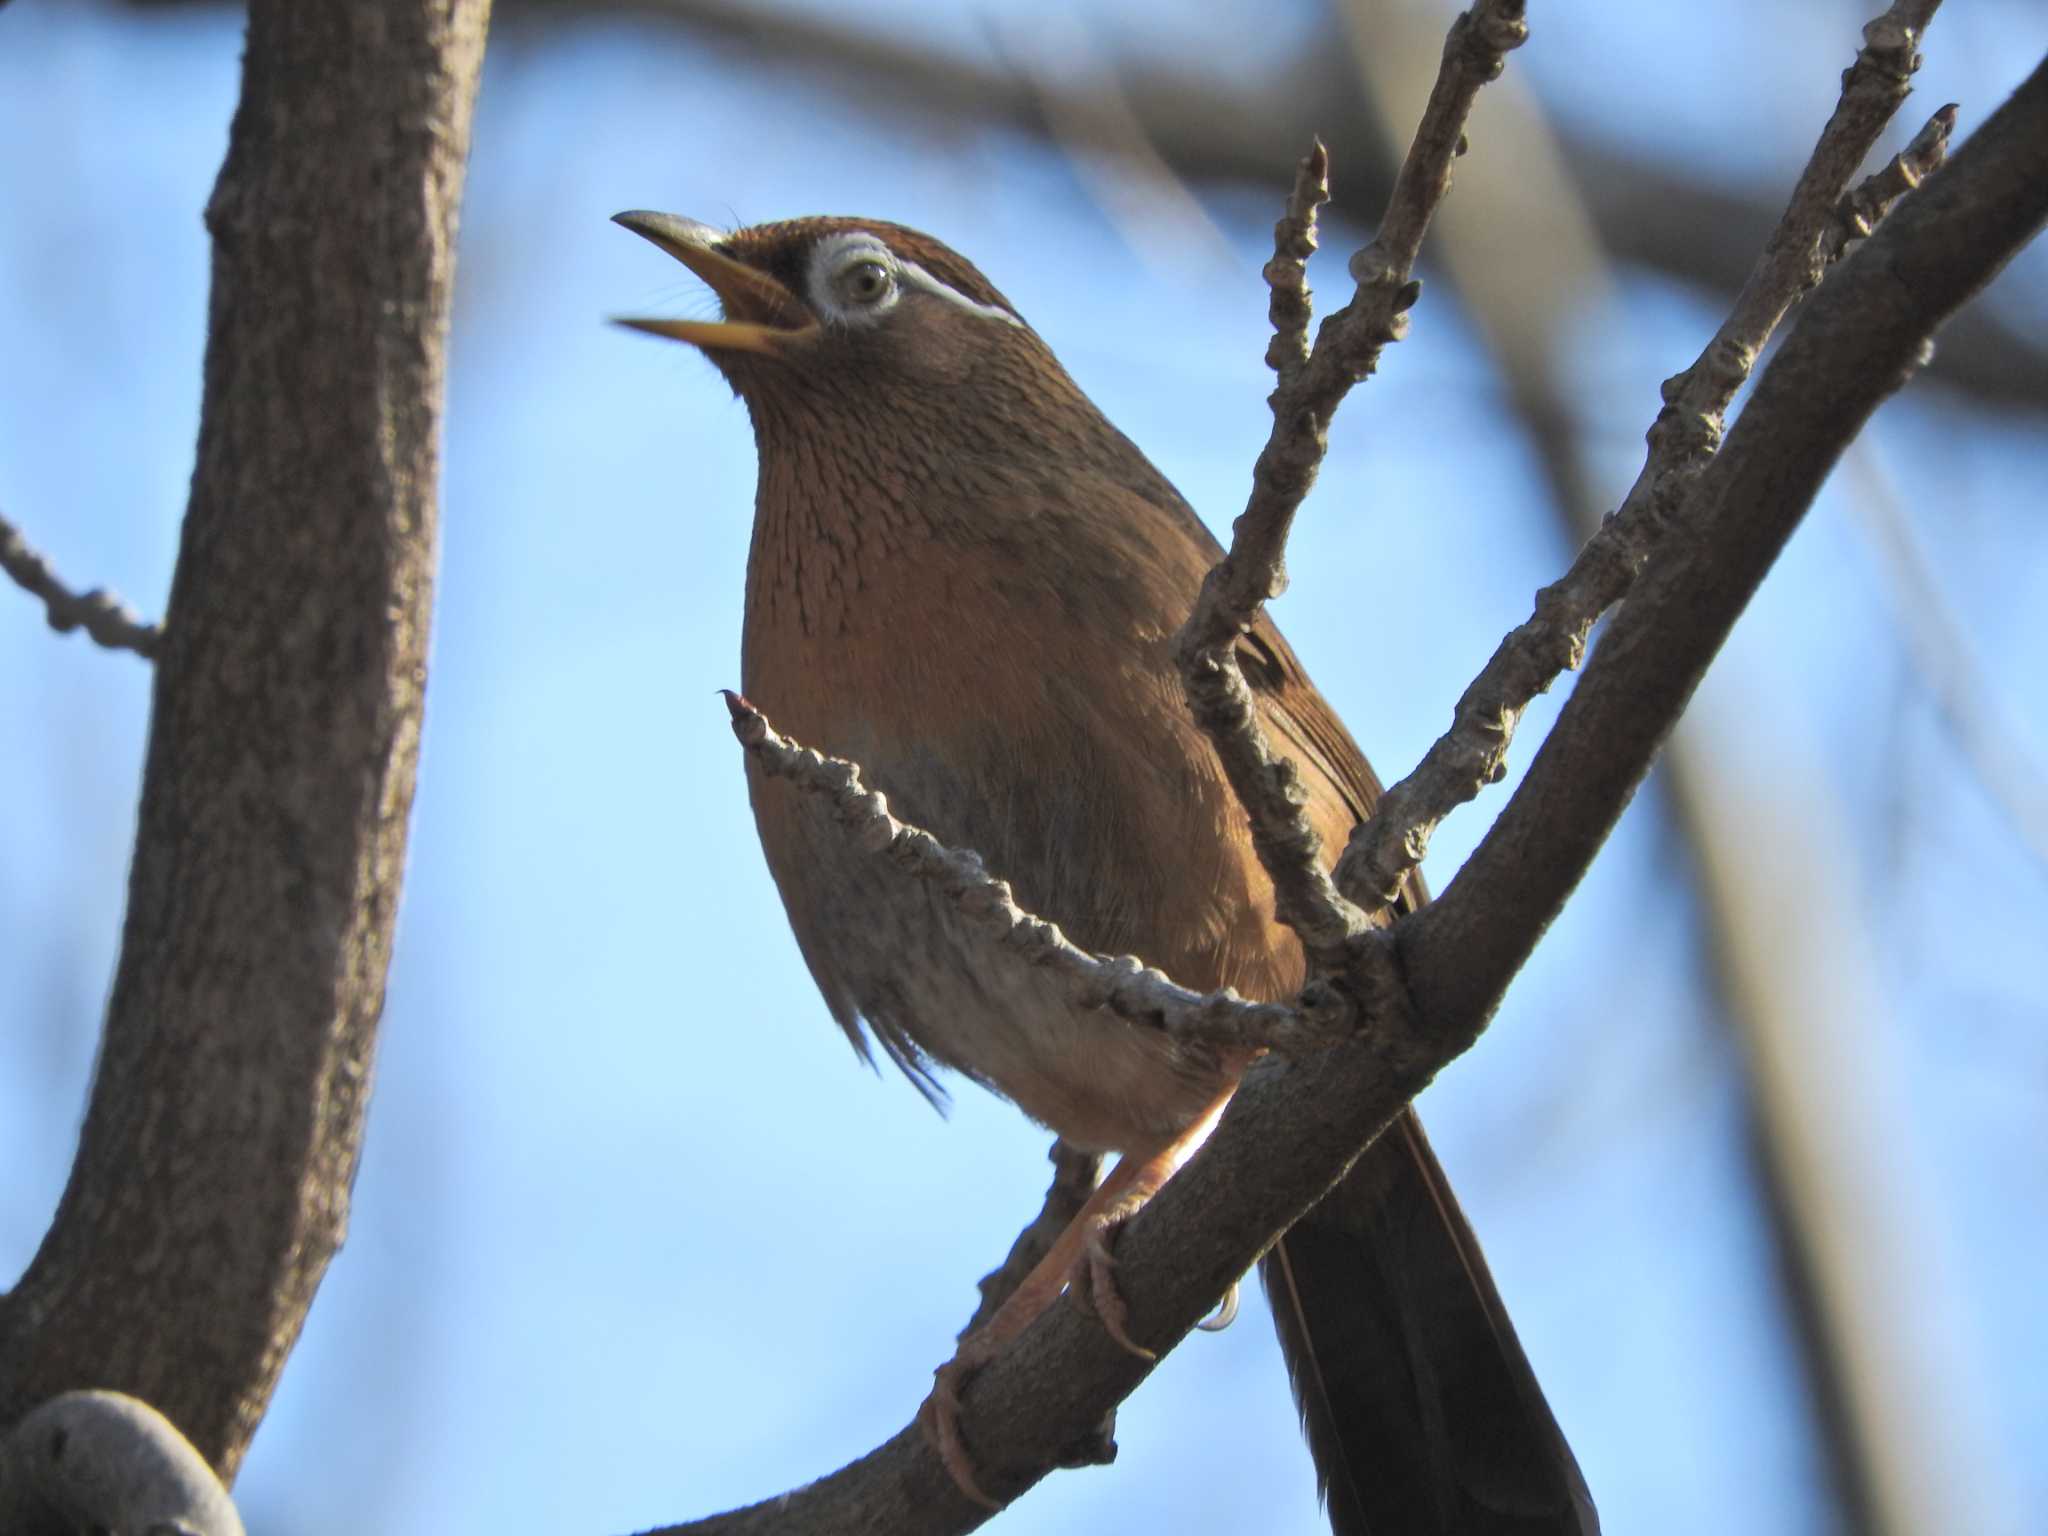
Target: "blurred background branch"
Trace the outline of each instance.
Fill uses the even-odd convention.
[[[1384,206],[1402,140],[1359,93],[1352,64],[1360,5],[1341,5],[1286,56],[1255,69],[1216,66],[1164,70],[1142,58],[1111,55],[1062,13],[1035,25],[1041,63],[1010,46],[988,59],[932,46],[918,30],[851,23],[843,11],[729,0],[513,0],[502,12],[508,26],[558,24],[609,12],[642,15],[676,26],[738,55],[811,70],[835,88],[918,115],[936,132],[948,118],[1042,135],[1066,150],[1125,163],[1119,184],[1162,189],[1146,201],[1143,218],[1156,219],[1162,197],[1186,227],[1201,227],[1200,207],[1156,173],[1199,189],[1237,182],[1284,194],[1288,169],[1312,136],[1343,147],[1332,186],[1334,212],[1362,222]],[[1580,190],[1585,226],[1608,257],[1714,293],[1732,293],[1747,275],[1761,238],[1781,206],[1759,189],[1720,186],[1685,164],[1567,129],[1551,130],[1544,151]],[[2048,335],[2015,327],[1990,304],[1963,313],[1946,334],[1930,376],[1981,400],[2028,411],[2048,410]],[[1376,4],[1365,11],[1367,33],[1429,26],[1441,18],[1432,7]],[[209,0],[137,0],[148,6]],[[1137,244],[1160,240],[1156,225]]]

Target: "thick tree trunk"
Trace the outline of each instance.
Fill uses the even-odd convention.
[[[50,1231],[20,1285],[0,1302],[0,1423],[68,1387],[118,1387],[161,1407],[226,1476],[238,1465],[346,1225],[399,895],[421,720],[434,568],[438,447],[454,232],[489,0],[429,0],[338,6],[259,0],[251,8],[243,92],[208,221],[216,247],[198,458],[162,643],[123,943],[79,1155]]]

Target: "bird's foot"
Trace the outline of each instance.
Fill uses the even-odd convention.
[[[981,1485],[961,1431],[961,1390],[974,1373],[998,1356],[1065,1292],[1096,1316],[1109,1336],[1122,1348],[1145,1361],[1157,1360],[1156,1352],[1136,1343],[1129,1334],[1127,1307],[1116,1284],[1111,1239],[1117,1227],[1134,1215],[1201,1143],[1221,1115],[1235,1087],[1234,1077],[1196,1119],[1167,1141],[1135,1155],[1130,1148],[1030,1272],[982,1327],[963,1339],[953,1359],[935,1371],[933,1387],[917,1416],[949,1476],[967,1499],[991,1511],[1002,1507]]]
[[[933,1387],[916,1416],[948,1475],[966,1498],[995,1513],[1006,1507],[982,1489],[960,1425],[960,1393],[969,1379],[1001,1354],[1023,1325],[999,1312],[1000,1328],[995,1321],[963,1339],[954,1357],[935,1370]],[[1115,1342],[1139,1358],[1154,1360],[1158,1356],[1129,1338],[1127,1308],[1115,1283],[1110,1237],[1119,1222],[1113,1218],[1092,1224],[1066,1279],[1065,1291],[1083,1311],[1092,1313]],[[1115,1419],[1113,1413],[1101,1428],[1074,1449],[1065,1465],[1106,1465],[1115,1459],[1116,1447],[1109,1428]],[[1214,1331],[1228,1326],[1237,1312],[1238,1287],[1232,1286],[1213,1317],[1199,1326]]]
[[[1137,1344],[1128,1334],[1128,1310],[1115,1279],[1115,1263],[1111,1239],[1121,1217],[1109,1210],[1091,1222],[1069,1278],[1067,1292],[1082,1309],[1094,1315],[1110,1338],[1128,1352],[1149,1362],[1158,1359],[1156,1352]]]
[[[989,1330],[983,1329],[963,1339],[954,1357],[935,1370],[933,1388],[918,1411],[918,1419],[942,1464],[960,1492],[971,1501],[993,1512],[1005,1507],[982,1489],[960,1428],[960,1391],[968,1379],[1001,1352],[1002,1341],[988,1342]]]
[[[969,1500],[992,1511],[1003,1508],[981,1485],[960,1426],[961,1391],[974,1374],[996,1358],[1065,1291],[1086,1311],[1092,1312],[1112,1339],[1129,1352],[1149,1361],[1158,1357],[1129,1337],[1127,1309],[1115,1282],[1110,1236],[1123,1218],[1113,1204],[1093,1212],[1084,1210],[1046,1258],[983,1326],[963,1339],[954,1357],[934,1372],[934,1386],[917,1415],[928,1438],[953,1482]]]

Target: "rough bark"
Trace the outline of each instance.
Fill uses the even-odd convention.
[[[242,96],[207,219],[215,247],[197,464],[161,644],[123,941],[80,1150],[51,1228],[20,1284],[0,1302],[0,1423],[69,1388],[120,1388],[162,1409],[224,1475],[239,1463],[346,1224],[400,888],[422,710],[435,543],[438,443],[455,224],[488,0],[314,6],[259,0],[251,8]]]

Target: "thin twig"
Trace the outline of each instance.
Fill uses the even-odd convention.
[[[1592,623],[1626,593],[1668,528],[1680,520],[1694,481],[1720,444],[1726,411],[1784,314],[1826,271],[1822,240],[1852,175],[1906,95],[1920,58],[1914,48],[1939,0],[1902,0],[1864,29],[1865,45],[1844,77],[1844,89],[1780,220],[1726,321],[1695,363],[1663,385],[1664,406],[1648,434],[1649,453],[1633,488],[1561,579],[1538,593],[1532,617],[1508,635],[1458,701],[1450,729],[1433,744],[1415,770],[1384,794],[1374,814],[1356,828],[1336,868],[1336,883],[1349,899],[1372,911],[1390,906],[1445,815],[1505,774],[1505,755],[1521,713],[1562,671],[1578,667]]]
[[[1910,191],[1943,162],[1957,118],[1958,104],[1950,103],[1938,110],[1899,154],[1840,200],[1827,230],[1823,234],[1820,254],[1823,265],[1830,265],[1839,258],[1850,241],[1868,237],[1896,201]]]
[[[1306,309],[1306,288],[1287,281],[1287,269],[1327,192],[1327,162],[1319,147],[1303,162],[1287,214],[1276,229],[1275,324],[1284,327],[1269,353],[1280,379],[1270,401],[1275,423],[1256,464],[1248,507],[1235,523],[1231,550],[1210,572],[1175,646],[1194,717],[1209,735],[1250,821],[1255,849],[1275,886],[1277,914],[1299,935],[1312,961],[1325,968],[1339,963],[1349,941],[1371,924],[1368,914],[1341,895],[1321,865],[1319,840],[1305,815],[1298,775],[1268,744],[1233,649],[1267,600],[1284,589],[1284,548],[1295,514],[1313,484],[1325,452],[1330,418],[1351,387],[1371,374],[1385,345],[1402,337],[1421,286],[1410,274],[1430,219],[1449,189],[1451,161],[1464,149],[1464,127],[1479,88],[1500,74],[1505,53],[1526,40],[1522,0],[1480,0],[1450,28],[1438,78],[1392,192],[1377,238],[1350,262],[1357,288],[1349,304],[1325,320],[1305,362],[1290,335],[1296,322],[1294,289]]]
[[[947,847],[926,830],[901,822],[888,812],[885,794],[865,788],[857,764],[817,752],[781,736],[762,713],[737,693],[723,692],[736,737],[770,774],[829,800],[850,842],[939,887],[992,947],[1059,975],[1077,1007],[1106,1009],[1129,1022],[1156,1027],[1187,1043],[1232,1049],[1267,1048],[1288,1055],[1327,1046],[1351,1026],[1349,1002],[1331,989],[1311,989],[1299,1005],[1247,1001],[1231,988],[1202,994],[1181,986],[1132,955],[1105,957],[1080,949],[1055,925],[1019,907],[1007,882],[989,875],[978,853]]]
[[[1312,314],[1311,294],[1306,281],[1306,263],[1317,247],[1317,212],[1330,199],[1328,150],[1319,138],[1298,166],[1295,181],[1282,218],[1276,223],[1274,233],[1275,255],[1261,271],[1270,289],[1269,320],[1274,332],[1265,357],[1282,390],[1292,385],[1311,357],[1307,334]]]
[[[1816,294],[1766,370],[1728,442],[1700,476],[1681,558],[1655,559],[1618,613],[1510,801],[1438,899],[1394,929],[1418,1010],[1432,1018],[1489,1015],[1529,951],[1523,939],[1497,944],[1495,932],[1534,935],[1551,923],[1647,770],[1701,675],[1842,451],[1874,409],[1914,373],[1937,329],[2048,223],[2048,61],[1919,190],[1901,203]]]
[[[49,626],[60,633],[82,628],[96,642],[107,649],[126,650],[153,660],[163,639],[161,626],[145,621],[113,594],[100,588],[76,594],[61,582],[46,560],[27,543],[20,531],[4,518],[0,518],[0,568],[27,592],[43,601]]]

